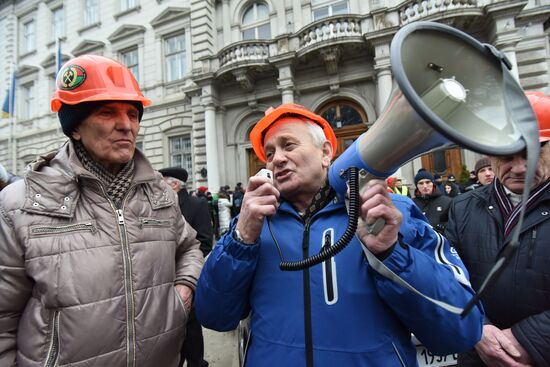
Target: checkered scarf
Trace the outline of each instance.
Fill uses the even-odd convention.
[[[98,162],[93,159],[86,150],[80,141],[75,141],[75,152],[83,167],[100,180],[101,184],[105,187],[108,198],[112,200],[117,208],[121,207],[123,199],[130,187],[134,174],[135,168],[133,159],[126,163],[117,174],[113,174],[107,170]]]

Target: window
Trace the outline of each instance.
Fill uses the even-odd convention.
[[[255,3],[245,11],[242,20],[242,40],[263,39],[270,39],[271,37],[269,18],[269,10],[267,5],[262,3]]]
[[[59,8],[52,10],[52,36],[53,40],[57,40],[65,35],[64,22],[64,10],[61,6]]]
[[[348,100],[341,100],[331,102],[325,105],[317,113],[327,120],[333,128],[337,138],[337,146],[336,156],[340,155],[345,149],[351,145],[360,134],[366,131],[368,118],[362,108],[357,104]]]
[[[165,59],[166,75],[166,81],[168,82],[177,80],[183,78],[185,73],[185,34],[180,34],[175,36],[171,37],[165,39],[164,44]]]
[[[99,15],[98,0],[84,0],[84,25],[87,26],[92,25],[98,22],[99,20]]]
[[[139,0],[121,0],[121,11],[124,11],[132,9],[136,7],[137,7],[137,1]]]
[[[184,135],[174,136],[169,138],[169,143],[170,165],[177,167],[181,167],[185,169],[189,172],[193,172],[192,167],[192,155],[191,138],[189,133]]]
[[[366,118],[362,112],[360,108],[353,103],[349,102],[335,102],[337,103],[332,103],[326,106],[322,109],[321,116],[327,120],[335,130],[344,127],[359,124],[366,122]]]
[[[30,52],[35,50],[36,34],[35,24],[34,19],[23,24],[23,52],[25,53]]]
[[[33,83],[22,86],[22,95],[23,99],[22,109],[20,114],[22,119],[26,120],[34,117],[35,95],[35,91],[34,84]]]
[[[340,1],[313,0],[312,1],[313,15],[313,19],[317,20],[335,15],[348,13],[348,0]]]
[[[139,83],[139,71],[138,54],[138,50],[139,49],[135,48],[133,49],[121,52],[121,59],[122,63],[128,67],[132,72],[137,82]]]

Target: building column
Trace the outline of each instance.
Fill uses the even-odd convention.
[[[207,168],[207,175],[208,187],[211,192],[214,192],[220,188],[220,172],[218,144],[217,139],[216,116],[216,108],[215,99],[212,95],[212,86],[205,86],[202,93],[201,102],[204,109],[205,129],[206,160]]]
[[[281,92],[282,99],[282,103],[294,103],[294,92],[295,86],[292,67],[291,64],[292,60],[288,60],[283,63],[277,65],[279,72],[279,76],[278,81],[279,83],[277,87]]]
[[[512,66],[511,72],[515,79],[519,82],[519,76],[516,53],[516,46],[522,38],[518,34],[518,30],[515,26],[514,18],[512,17],[504,21],[499,21],[495,22],[494,32],[492,41],[493,45],[503,53],[509,61]]]
[[[377,116],[381,114],[383,109],[387,102],[392,90],[392,78],[390,58],[390,42],[382,42],[375,45],[374,69],[376,74],[377,84],[377,95],[376,108]]]
[[[228,46],[231,42],[231,26],[230,28],[231,21],[231,17],[229,4],[229,0],[223,0],[222,4],[223,24],[223,34],[224,44]]]

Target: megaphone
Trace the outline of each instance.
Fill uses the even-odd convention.
[[[526,139],[538,140],[538,125],[526,96],[509,71],[510,64],[504,55],[489,45],[480,43],[470,36],[454,28],[442,24],[430,22],[416,22],[403,27],[395,36],[391,44],[390,57],[394,80],[394,86],[388,102],[379,118],[370,129],[359,137],[332,165],[329,172],[329,182],[338,193],[346,193],[347,167],[354,166],[364,170],[369,177],[387,178],[405,163],[428,152],[458,146],[483,154],[499,156],[516,154],[526,148]]]
[[[449,26],[432,22],[413,22],[400,29],[393,38],[390,50],[390,58],[394,81],[394,86],[388,102],[380,116],[370,129],[359,137],[329,168],[329,183],[338,194],[345,195],[350,187],[349,225],[342,238],[334,245],[309,258],[294,262],[282,262],[279,267],[284,270],[299,270],[322,262],[341,251],[356,233],[358,209],[358,195],[356,187],[373,178],[386,178],[407,162],[419,156],[436,150],[459,146],[484,154],[499,156],[516,154],[527,148],[528,156],[538,157],[538,124],[525,93],[510,72],[511,66],[506,57],[491,45],[481,43],[465,33]],[[381,218],[372,228],[373,233],[383,226],[384,222]],[[359,176],[359,183],[355,183],[354,172]]]

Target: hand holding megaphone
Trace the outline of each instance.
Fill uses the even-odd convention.
[[[394,205],[387,191],[385,181],[375,179],[367,182],[361,194],[360,199],[361,204],[360,209],[360,215],[357,233],[362,243],[374,254],[379,254],[389,249],[397,241],[399,229],[402,222],[402,214]]]

